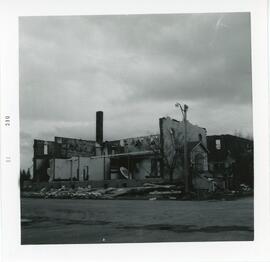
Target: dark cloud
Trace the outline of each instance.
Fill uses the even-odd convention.
[[[37,138],[52,140],[57,135],[94,139],[95,122],[95,111],[104,109],[105,115],[104,130],[106,140],[158,132],[158,117],[169,115],[179,119],[179,112],[173,107],[176,100],[190,105],[189,118],[194,122],[206,127],[209,133],[231,133],[237,130],[247,133],[252,133],[251,88],[251,70],[250,17],[248,13],[231,13],[229,14],[193,14],[98,16],[21,17],[19,23],[20,71],[20,92],[21,152],[26,152],[21,163],[31,162],[31,150],[27,149],[28,145],[32,146],[32,139]]]

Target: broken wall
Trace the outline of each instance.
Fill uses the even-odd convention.
[[[40,182],[44,181],[44,182],[49,180],[49,176],[47,172],[47,170],[49,167],[49,158],[45,157],[43,158],[34,158],[33,161],[33,180],[36,181]]]
[[[99,181],[107,179],[109,171],[109,158],[99,157],[90,158],[88,157],[73,157],[69,159],[51,159],[51,166],[48,172],[50,173],[50,177],[53,177],[54,180],[61,180],[88,181],[92,180]]]
[[[161,118],[159,123],[160,125],[160,145],[162,161],[163,161],[162,170],[163,177],[166,179],[179,180],[177,179],[183,180],[184,178],[184,141],[184,121],[180,122],[171,118],[167,117],[168,118]],[[187,120],[187,142],[191,142],[200,141],[207,149],[206,134],[206,129],[192,124]]]
[[[55,150],[55,146],[53,141],[38,140],[36,139],[35,138],[33,146],[34,154],[34,158],[47,157],[54,156]]]
[[[110,165],[110,159],[106,157],[94,157],[89,159],[89,180],[100,181],[104,180],[109,179]]]
[[[108,142],[108,146],[109,148],[108,153],[111,154],[127,153],[131,152],[150,151],[158,150],[160,146],[160,144],[159,135],[150,135],[148,136],[143,136],[118,140]]]
[[[35,139],[34,141],[33,148],[33,180],[36,181],[40,182],[44,181],[48,181],[49,177],[47,173],[47,169],[49,168],[49,160],[54,156],[55,150],[54,142],[52,141],[39,140]]]
[[[209,180],[208,180],[205,178],[198,176],[196,176],[192,178],[192,183],[194,188],[198,190],[206,190],[211,191],[212,184],[213,182]]]
[[[78,175],[78,159],[76,158],[72,158],[68,159],[53,159],[49,162],[51,162],[50,173],[52,174],[53,178],[53,180],[77,180]]]
[[[196,146],[192,151],[190,155],[190,159],[191,165],[196,166],[196,161],[197,163],[196,157],[201,156],[202,160],[201,158],[202,164],[202,168],[201,166],[202,171],[207,172],[208,170],[208,155],[206,151],[200,146]]]
[[[135,179],[144,179],[151,174],[151,160],[149,159],[143,159],[137,163],[136,164],[136,165],[133,177]]]
[[[74,156],[87,157],[93,156],[95,155],[95,151],[96,143],[95,141],[84,140],[80,139],[69,138],[61,137],[55,137],[55,154],[56,158],[69,158]]]

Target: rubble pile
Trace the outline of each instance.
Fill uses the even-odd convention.
[[[182,192],[177,186],[173,185],[159,185],[147,183],[142,186],[138,187],[122,188],[114,188],[110,187],[105,189],[95,189],[90,186],[86,187],[71,188],[63,186],[57,189],[53,188],[43,188],[38,192],[22,192],[22,197],[29,198],[41,198],[74,199],[128,199],[132,198],[141,199],[149,199],[153,200],[160,199],[177,199],[181,197]]]
[[[243,184],[238,191],[233,191],[229,190],[225,191],[218,190],[214,192],[210,192],[206,190],[194,191],[185,194],[183,191],[183,187],[175,185],[146,183],[142,186],[132,187],[125,187],[117,188],[113,187],[105,188],[93,188],[89,185],[85,187],[75,187],[77,188],[62,185],[60,188],[51,188],[50,185],[41,189],[40,191],[22,191],[21,196],[25,198],[64,199],[134,199],[157,200],[175,200],[179,199],[184,200],[233,200],[242,197],[253,195],[253,190],[249,187]]]

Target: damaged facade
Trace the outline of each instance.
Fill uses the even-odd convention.
[[[61,137],[55,137],[53,141],[34,140],[34,155],[33,159],[34,181],[107,181],[126,180],[133,181],[150,180],[173,181],[184,182],[184,130],[186,122],[187,136],[187,154],[190,185],[199,189],[209,189],[211,181],[215,180],[218,187],[223,188],[229,188],[244,183],[253,186],[253,141],[230,135],[207,136],[206,129],[192,124],[188,121],[184,122],[175,120],[168,117],[159,119],[160,134],[108,141],[103,140],[103,112],[99,111],[96,115],[96,141]]]
[[[184,121],[180,122],[176,120],[169,118],[160,118],[160,138],[161,154],[163,161],[163,167],[165,178],[172,180],[179,179],[183,179],[184,173]],[[206,133],[206,129],[192,124],[186,120],[187,130],[188,158],[190,167],[202,172],[206,172],[208,169],[207,150]]]
[[[231,188],[239,186],[240,183],[244,183],[250,186],[253,186],[253,141],[241,137],[230,135],[214,135],[212,136],[207,136],[207,146],[209,150],[209,170],[213,175],[214,178],[218,179],[223,182],[225,188]]]
[[[160,134],[108,141],[103,141],[103,112],[100,111],[96,113],[96,141],[59,137],[55,137],[53,141],[34,140],[34,158],[33,156],[34,178],[35,181],[55,181],[59,180],[74,181],[107,181],[120,179],[124,180],[128,179],[133,180],[155,179],[170,180],[184,180],[183,163],[183,149],[184,123],[167,117],[159,120]],[[206,129],[193,125],[187,121],[187,130],[188,152],[190,167],[196,169],[200,172],[204,172],[208,170],[206,133]]]

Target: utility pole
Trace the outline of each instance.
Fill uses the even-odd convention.
[[[72,176],[73,166],[72,159],[71,157],[70,164],[70,180],[72,183]]]
[[[188,193],[189,191],[189,173],[188,156],[187,139],[187,113],[188,107],[185,103],[184,108],[183,108],[180,103],[176,103],[175,106],[180,108],[183,117],[184,127],[184,166],[185,184],[185,193]]]

